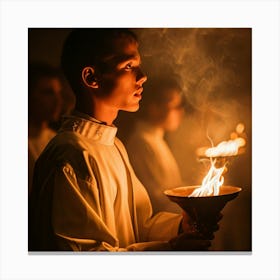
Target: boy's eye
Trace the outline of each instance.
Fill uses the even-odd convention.
[[[132,65],[133,64],[129,63],[125,66],[125,69],[129,69],[127,70],[132,69]]]

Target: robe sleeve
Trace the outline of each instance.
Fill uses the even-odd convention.
[[[147,224],[139,223],[141,227],[143,226],[148,228],[149,236],[149,240],[145,240],[151,242],[144,242],[145,236],[142,236],[143,242],[132,244],[125,248],[120,248],[117,240],[102,220],[102,213],[100,205],[98,189],[95,181],[88,182],[77,177],[70,165],[65,165],[56,174],[54,180],[53,202],[52,211],[52,224],[57,244],[60,250],[82,251],[136,251],[155,250],[159,251],[164,250],[170,250],[169,244],[166,239],[166,234],[164,239],[159,237],[154,239],[160,232],[155,229],[164,224],[164,228],[170,222],[167,217],[159,217],[153,220],[147,221],[145,213],[144,218]],[[143,214],[141,210],[146,213],[146,209],[140,209],[139,216]],[[166,230],[161,231],[166,233]]]
[[[118,241],[114,238],[105,224],[102,220],[102,213],[100,207],[98,190],[94,181],[90,182],[78,178],[70,165],[65,165],[55,176],[53,196],[52,219],[52,224],[57,243],[61,250],[88,251],[92,250],[101,251],[118,251]]]

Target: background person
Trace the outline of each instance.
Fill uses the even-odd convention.
[[[35,162],[49,141],[56,135],[56,131],[51,126],[51,122],[57,122],[61,116],[62,104],[62,86],[58,70],[55,68],[45,63],[31,63],[28,68],[28,179],[29,177],[28,187],[30,193]]]
[[[184,114],[184,103],[182,94],[182,90],[179,83],[178,77],[171,73],[151,78],[147,83],[138,116],[133,131],[128,140],[126,145],[130,160],[137,176],[148,191],[153,207],[154,213],[165,211],[182,212],[178,205],[172,202],[164,195],[163,191],[170,188],[182,186],[183,184],[178,165],[165,139],[165,133],[175,131],[179,126]]]

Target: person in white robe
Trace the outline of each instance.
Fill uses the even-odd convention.
[[[35,162],[49,141],[56,135],[56,131],[49,125],[52,122],[58,121],[61,115],[62,105],[62,84],[57,69],[45,63],[39,62],[34,63],[30,63],[28,67],[28,128],[28,189],[30,194],[32,183],[33,173]]]
[[[148,81],[135,126],[132,133],[128,138],[126,145],[130,160],[136,174],[147,190],[151,200],[154,213],[162,211],[182,212],[178,205],[171,201],[164,195],[164,190],[181,186],[183,183],[177,162],[164,136],[167,132],[171,132],[176,130],[180,124],[184,114],[184,110],[182,92],[178,79],[175,75],[168,74],[155,77]]]
[[[153,215],[149,197],[145,189],[135,175],[129,161],[125,148],[116,136],[117,129],[113,123],[119,110],[134,111],[138,110],[144,83],[147,78],[142,72],[140,66],[141,61],[136,36],[128,29],[90,29],[74,29],[65,41],[62,54],[62,68],[76,96],[76,105],[73,113],[65,117],[58,133],[49,143],[37,161],[35,167],[33,185],[29,201],[29,236],[28,245],[30,251],[108,251],[112,252],[154,250],[206,250],[210,245],[210,241],[196,232],[190,225],[189,216],[166,212]]]

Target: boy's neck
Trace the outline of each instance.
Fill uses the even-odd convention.
[[[118,114],[118,110],[112,108],[105,104],[101,102],[98,102],[98,104],[94,103],[95,104],[90,103],[84,104],[76,104],[76,105],[75,109],[92,117],[101,122],[103,122],[110,126],[116,118]]]

